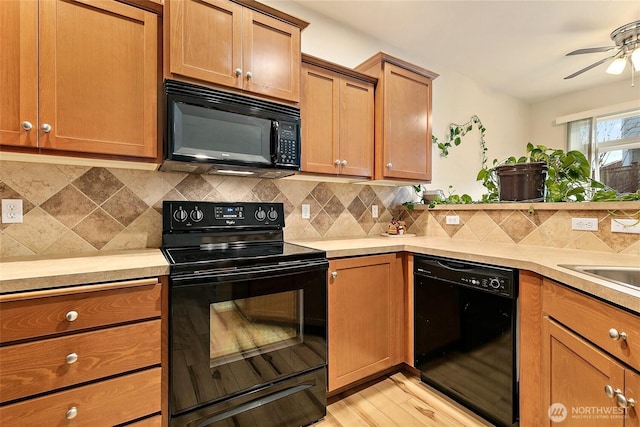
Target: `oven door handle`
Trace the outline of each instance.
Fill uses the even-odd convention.
[[[173,286],[190,285],[200,284],[203,282],[213,282],[217,283],[255,279],[268,278],[305,272],[309,272],[321,270],[328,271],[328,259],[322,259],[320,260],[292,261],[275,264],[225,269],[216,269],[197,271],[190,273],[173,274],[170,276]]]

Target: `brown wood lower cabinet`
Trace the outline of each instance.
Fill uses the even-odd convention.
[[[384,255],[330,260],[328,291],[328,348],[329,352],[328,369],[328,388],[331,392],[387,369],[402,362],[404,358],[405,302],[401,254]]]
[[[589,427],[593,426],[620,427],[639,427],[638,407],[632,407],[632,402],[640,402],[640,377],[638,373],[637,357],[633,350],[639,345],[637,341],[640,325],[638,317],[614,307],[570,290],[563,286],[543,278],[542,283],[542,338],[541,353],[542,403],[539,409],[544,412],[538,425],[555,426],[555,425]],[[626,334],[626,340],[609,338],[609,329],[616,329]],[[521,425],[525,427],[530,425],[521,421]],[[528,345],[525,338],[522,345]]]
[[[104,381],[0,407],[0,418],[3,426],[62,426],[67,425],[90,426],[112,426],[136,419],[161,410],[161,380],[160,367]]]
[[[137,420],[140,426],[161,425],[163,404],[162,375],[162,353],[161,284],[157,278],[118,282],[0,295],[0,423],[3,427],[80,425],[85,426],[112,426]]]

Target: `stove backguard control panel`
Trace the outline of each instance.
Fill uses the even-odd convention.
[[[221,202],[165,201],[163,205],[163,230],[181,231],[210,229],[211,228],[265,228],[274,229],[285,228],[283,203]]]

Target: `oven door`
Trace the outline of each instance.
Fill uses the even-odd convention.
[[[321,259],[235,269],[215,270],[172,276],[170,286],[170,410],[173,418],[193,411],[203,416],[203,408],[213,404],[228,407],[231,400],[245,401],[248,394],[260,395],[267,387],[281,387],[283,383],[324,368],[326,364],[327,260]],[[324,376],[318,387],[325,388]]]

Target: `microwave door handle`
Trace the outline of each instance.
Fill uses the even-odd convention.
[[[277,154],[280,150],[279,142],[280,126],[279,121],[273,119],[272,123],[271,146],[272,161],[274,164],[278,162]]]

